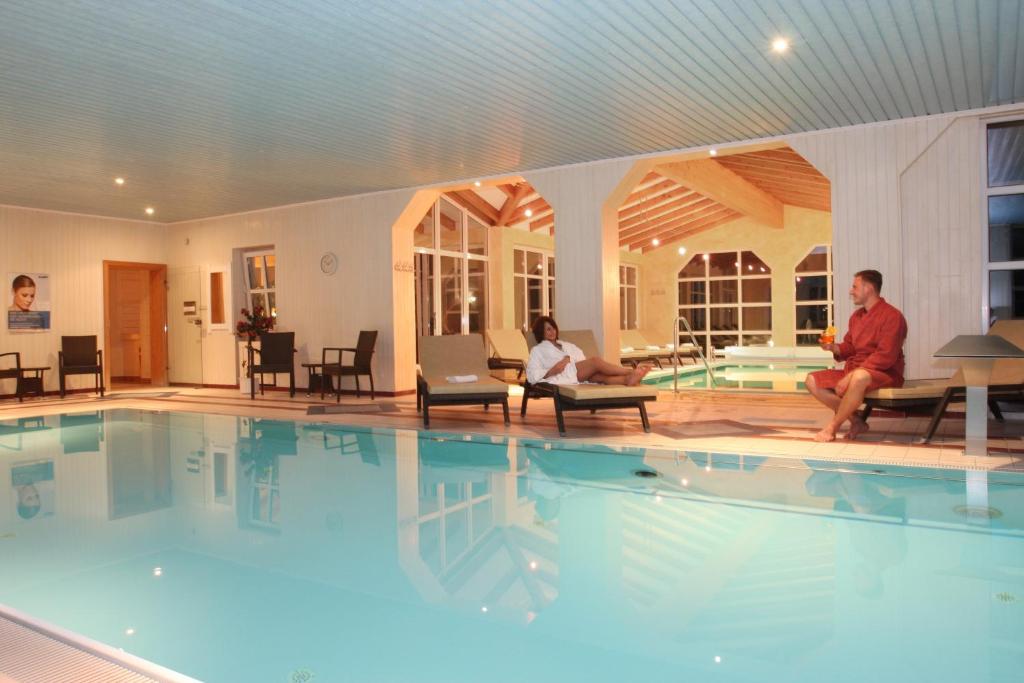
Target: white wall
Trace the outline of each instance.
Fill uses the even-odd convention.
[[[7,330],[6,315],[0,323],[0,352],[19,351],[23,365],[51,366],[51,371],[45,374],[46,390],[56,390],[58,383],[56,369],[61,335],[97,335],[102,348],[106,348],[104,337],[103,260],[161,263],[166,259],[165,227],[157,223],[111,219],[82,215],[0,206],[0,274],[3,278],[3,310],[10,306],[8,272],[43,272],[51,275],[51,331],[43,333],[12,333]],[[68,388],[93,386],[90,376],[73,376],[68,378]],[[14,393],[14,380],[5,380],[0,383],[0,394]]]

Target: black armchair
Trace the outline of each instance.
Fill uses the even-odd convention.
[[[0,353],[0,358],[9,357],[13,357],[14,361],[13,367],[6,367],[0,368],[0,380],[7,379],[15,379],[16,383],[15,393],[20,403],[23,399],[22,385],[21,378],[21,365],[19,352]]]
[[[61,350],[58,354],[58,366],[60,395],[63,399],[66,394],[66,376],[71,375],[78,375],[85,374],[94,376],[97,390],[102,398],[105,390],[103,379],[103,358],[102,351],[97,348],[97,335],[86,335],[84,336],[61,336]]]
[[[357,397],[361,397],[360,375],[369,376],[371,400],[375,400],[375,388],[371,364],[379,331],[360,331],[356,348],[346,347],[324,347],[322,354],[322,372],[325,377],[338,377],[335,385],[336,401],[340,403],[341,387],[341,378],[347,376],[354,377],[356,385]],[[352,365],[344,365],[342,361],[344,352],[350,352],[354,355]],[[328,362],[328,352],[337,354],[337,362]],[[327,382],[321,382],[321,401],[324,397],[324,386]]]
[[[263,395],[263,374],[289,374],[289,382],[290,396],[294,397],[295,389],[294,355],[297,351],[294,347],[294,332],[279,332],[260,335],[260,348],[248,346],[248,363],[251,375],[254,379],[259,374],[260,395]],[[250,381],[250,398],[255,399],[255,384]],[[255,361],[255,354],[259,354],[259,362]]]

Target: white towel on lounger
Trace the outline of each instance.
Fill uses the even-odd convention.
[[[470,383],[477,382],[479,378],[474,374],[470,375],[463,375],[447,376],[445,380],[449,383]]]

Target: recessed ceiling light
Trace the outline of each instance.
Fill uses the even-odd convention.
[[[116,177],[114,180],[115,184],[119,186],[123,185],[125,183],[125,179],[122,177]]]
[[[709,259],[709,254],[705,254],[702,256],[703,260],[708,261]]]
[[[713,148],[709,150],[709,155],[712,156],[717,156],[717,150]]]
[[[678,253],[681,257],[682,256],[686,254],[686,248],[682,246],[681,245],[678,249]]]
[[[152,207],[146,207],[145,209],[145,213],[150,216],[154,214],[156,210]]]
[[[789,49],[790,45],[789,41],[783,37],[778,37],[773,40],[771,45],[773,52],[780,54],[785,53]]]
[[[479,187],[481,187],[481,181],[475,181],[474,184],[474,186]]]
[[[532,217],[533,213],[531,209],[526,209],[525,211],[525,215],[527,218]]]
[[[651,244],[656,247],[659,246],[660,242],[661,241],[657,238],[653,238],[651,241]]]

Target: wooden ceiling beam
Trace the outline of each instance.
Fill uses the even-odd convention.
[[[664,247],[680,240],[712,229],[741,217],[738,212],[733,211],[730,215],[725,215],[718,217],[709,218],[681,229],[671,232],[665,233],[659,237],[660,244],[656,247],[648,241],[645,245],[639,245],[645,254],[656,249]]]
[[[631,207],[656,195],[680,187],[674,180],[662,179],[658,182],[637,190],[628,195],[619,210],[620,215]]]
[[[672,183],[672,187],[666,191],[663,191],[648,198],[641,202],[622,209],[618,213],[619,222],[639,216],[674,200],[694,194],[692,190],[681,186],[673,181],[668,181]]]
[[[494,226],[498,217],[498,211],[488,202],[471,190],[458,190],[458,191],[445,192],[445,196],[457,203],[484,223],[490,226]]]
[[[749,217],[765,225],[778,229],[783,229],[783,204],[773,196],[713,159],[702,159],[671,163],[656,167],[660,174]]]
[[[550,205],[541,196],[539,198],[530,202],[523,204],[514,211],[508,219],[508,225],[514,225],[534,215],[551,209]],[[527,211],[530,211],[530,216],[525,215]]]
[[[501,208],[498,216],[495,222],[495,227],[504,227],[513,213],[526,196],[532,192],[532,188],[527,183],[520,183],[516,188],[514,194],[506,199]]]
[[[552,211],[543,217],[530,221],[530,228],[531,232],[554,226],[554,212]]]
[[[659,223],[682,216],[686,211],[694,210],[704,202],[714,203],[713,201],[696,193],[689,194],[659,207],[649,212],[643,213],[626,220],[620,220],[619,225],[620,235],[627,234],[650,225]]]
[[[698,222],[713,217],[736,213],[734,210],[712,202],[698,210],[690,212],[684,216],[632,234],[627,236],[620,236],[620,244],[629,243],[631,250],[635,246],[640,246],[654,238],[658,238],[667,232],[688,224]]]
[[[521,183],[516,185],[508,183],[503,184],[499,184],[497,187],[508,197],[512,197],[515,193],[517,187],[523,183]]]

